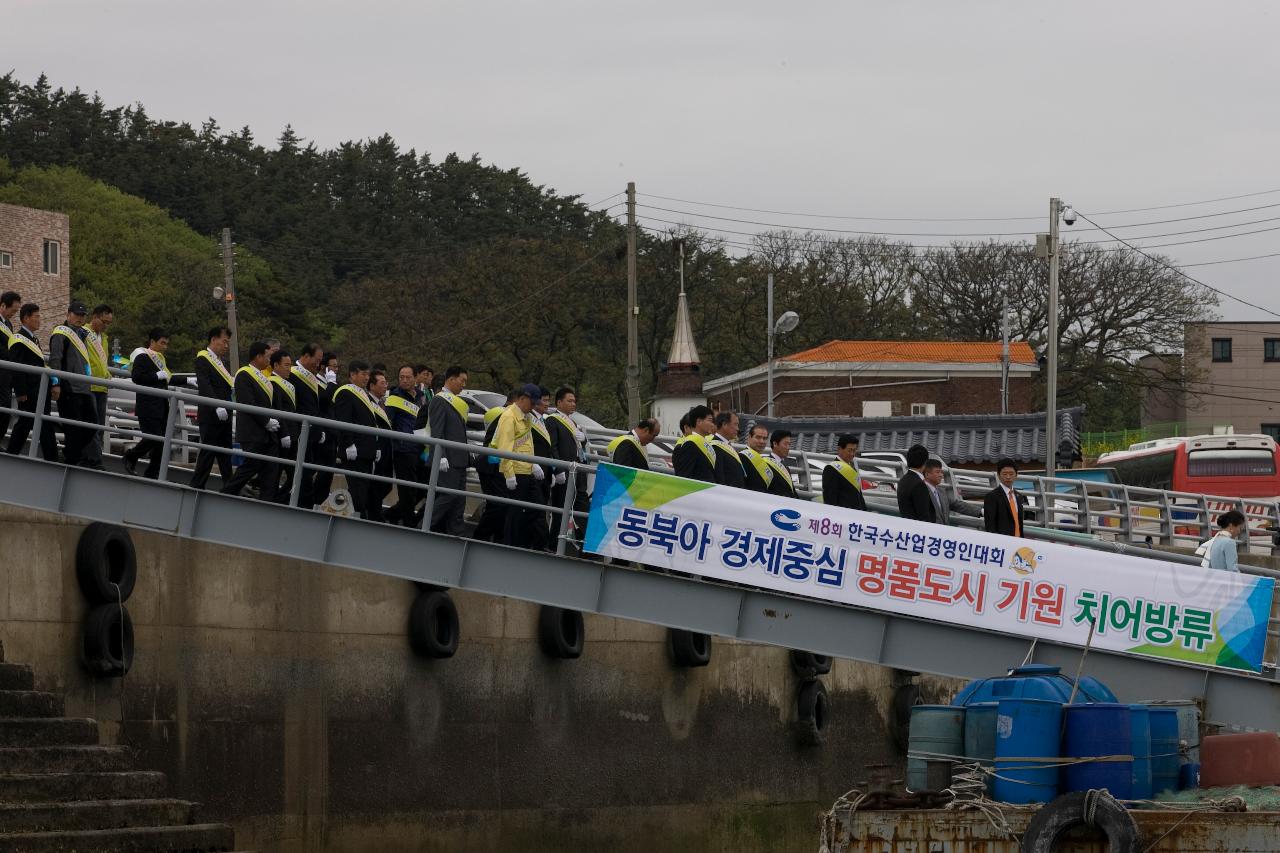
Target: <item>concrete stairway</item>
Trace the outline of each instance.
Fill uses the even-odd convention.
[[[4,651],[0,644],[0,849],[9,853],[69,853],[76,850],[109,853],[209,853],[234,850],[234,833],[228,825],[198,822],[196,803],[167,798],[167,780],[163,773],[133,770],[131,753],[124,747],[99,745],[98,723],[90,719],[65,718],[63,697],[34,690],[34,674],[29,666],[4,662]]]

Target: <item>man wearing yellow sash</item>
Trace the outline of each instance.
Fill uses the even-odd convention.
[[[533,455],[533,425],[527,417],[542,394],[538,385],[526,384],[517,389],[514,402],[503,410],[498,419],[493,446],[496,450],[525,455]],[[545,478],[545,472],[536,464],[522,460],[501,458],[497,467],[506,489],[506,497],[531,502],[537,499],[536,481]],[[526,507],[509,506],[505,519],[504,544],[529,548],[537,539],[536,525],[542,513]]]
[[[770,453],[764,457],[766,463],[773,472],[769,487],[769,493],[778,496],[796,498],[797,493],[785,461],[789,457],[792,441],[792,433],[784,428],[772,432],[770,436]]]
[[[744,464],[745,486],[748,490],[767,493],[773,477],[773,471],[765,460],[767,449],[769,432],[767,427],[752,422],[748,428],[748,433],[746,441],[747,447],[739,452]]]
[[[837,439],[837,461],[830,463],[822,470],[823,504],[865,511],[867,508],[861,485],[860,476],[854,462],[859,446],[859,436],[851,434],[842,434]]]
[[[275,501],[278,482],[279,466],[273,457],[277,457],[279,443],[276,437],[281,427],[279,420],[261,412],[238,411],[235,420],[235,435],[243,451],[269,458],[255,458],[246,456],[231,478],[221,489],[222,493],[236,495],[256,477],[259,482],[259,499],[269,502]],[[265,371],[270,367],[267,343],[260,341],[251,343],[248,353],[250,362],[236,373],[234,384],[234,397],[236,403],[254,406],[264,410],[272,409],[273,389]]]
[[[269,378],[272,384],[272,407],[280,412],[292,414],[297,412],[297,393],[289,379],[294,368],[291,354],[281,348],[270,355],[269,364],[271,371]],[[302,423],[293,419],[281,417],[277,436],[284,477],[277,493],[277,502],[287,504],[291,497],[295,471],[293,463],[297,457],[297,443]]]
[[[402,365],[398,370],[396,387],[392,388],[386,398],[386,410],[391,420],[393,430],[404,435],[414,435],[424,414],[417,402],[418,392],[415,372],[412,365]],[[392,470],[397,481],[418,482],[422,480],[421,457],[423,446],[412,441],[397,439],[392,442]],[[422,499],[422,489],[398,483],[396,487],[397,501],[389,512],[388,521],[406,526],[415,526],[417,502]]]
[[[296,413],[307,417],[328,416],[328,407],[332,397],[327,380],[320,375],[323,352],[318,344],[310,343],[303,346],[300,354],[289,372],[288,380],[295,392]],[[306,451],[306,461],[333,466],[335,462],[332,448],[334,443],[326,430],[313,425],[309,432],[309,439]],[[328,495],[328,478],[324,482],[323,495],[317,496],[317,472],[304,468],[301,474],[302,482],[299,493],[299,506],[310,508],[323,501]]]
[[[83,302],[74,299],[69,306],[65,324],[55,327],[50,338],[50,368],[88,377],[92,374],[84,327],[88,311]],[[86,380],[69,379],[61,383],[62,389],[58,402],[59,417],[75,422],[93,423],[97,420],[90,383]],[[61,424],[64,435],[63,461],[69,465],[78,465],[82,462],[84,448],[92,439],[94,430],[72,423]]]
[[[100,304],[93,309],[85,329],[91,375],[98,379],[109,379],[109,344],[106,332],[115,317],[112,306]],[[103,451],[105,431],[95,430],[90,441],[84,448],[81,465],[97,470],[103,470]],[[93,384],[91,388],[94,405],[93,411],[95,423],[105,427],[108,407],[108,387],[102,384]]]
[[[613,464],[643,470],[649,470],[648,456],[645,448],[657,438],[660,432],[660,424],[656,418],[648,418],[640,421],[632,431],[616,437],[605,446]]]
[[[39,374],[14,372],[13,388],[21,415],[16,419],[6,452],[13,454],[21,453],[34,424],[34,414],[37,408],[41,378]],[[9,361],[36,367],[46,367],[45,360],[36,335],[41,325],[40,307],[36,304],[27,302],[20,309],[20,327],[14,335],[9,350]],[[54,425],[46,421],[42,425],[39,437],[41,456],[47,461],[59,461]],[[43,414],[47,416],[51,410],[51,402],[58,400],[61,388],[57,377],[50,377],[48,394],[44,402]]]
[[[166,431],[170,402],[167,397],[141,393],[136,394],[135,408],[141,431],[148,436],[122,455],[126,469],[131,474],[135,474],[138,461],[145,456],[149,456],[149,463],[144,475],[150,479],[157,479],[163,452],[163,442],[161,438]],[[148,331],[148,347],[132,359],[131,378],[135,385],[146,388],[167,389],[171,377],[165,358],[169,340],[169,333],[160,327]]]
[[[370,507],[370,481],[366,478],[373,473],[378,450],[376,434],[344,430],[339,432],[337,448],[345,474],[346,485],[357,513],[364,519],[381,520],[381,507]],[[348,361],[348,382],[336,389],[333,400],[333,419],[348,424],[372,429],[378,427],[377,404],[370,397],[368,391],[371,369],[368,363],[358,359]]]
[[[709,436],[715,431],[714,415],[709,407],[704,405],[693,406],[686,417],[690,424],[692,431],[677,441],[672,458],[675,475],[710,483],[715,483],[715,452],[708,443]]]
[[[235,380],[227,366],[231,337],[229,328],[219,324],[208,331],[206,348],[197,353],[195,361],[195,372],[198,396],[218,402],[200,405],[197,409],[199,439],[202,444],[227,449],[223,451],[201,449],[198,453],[194,471],[189,484],[194,489],[205,489],[215,461],[218,466],[221,480],[224,484],[232,478],[231,450],[233,440],[233,428],[230,408],[216,404],[231,401]]]
[[[8,360],[8,352],[15,334],[13,323],[20,309],[21,297],[17,292],[7,291],[0,295],[0,407],[7,408],[13,407],[12,372],[3,369],[3,363]],[[2,445],[11,419],[9,412],[0,412],[0,445]]]
[[[469,410],[466,401],[460,396],[468,381],[468,369],[459,365],[451,365],[445,370],[442,390],[431,397],[428,406],[428,419],[432,438],[467,444],[467,419]],[[430,525],[430,530],[457,536],[463,535],[464,525],[465,496],[437,493]],[[437,476],[437,484],[452,489],[464,490],[466,486],[467,470],[471,463],[471,455],[467,450],[459,448],[431,448],[431,454],[438,453],[439,472]]]
[[[716,433],[711,437],[710,446],[714,449],[716,462],[715,471],[717,483],[736,488],[745,488],[746,474],[742,458],[732,444],[738,438],[739,420],[737,414],[731,411],[724,411],[715,415]]]

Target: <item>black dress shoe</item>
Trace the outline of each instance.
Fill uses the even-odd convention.
[[[126,471],[132,476],[137,476],[136,468],[138,461],[137,457],[132,457],[127,453],[122,456]]]

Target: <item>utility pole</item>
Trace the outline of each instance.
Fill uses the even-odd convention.
[[[1009,400],[1010,329],[1007,292],[1002,299],[1002,367],[1001,394],[1001,414],[1008,414]]]
[[[238,361],[239,355],[237,318],[234,289],[233,260],[233,253],[230,228],[224,228],[222,232],[222,257],[224,269],[224,295],[227,317],[227,323],[231,336],[229,359],[231,372],[237,371],[239,367]]]
[[[1047,378],[1046,387],[1046,447],[1045,476],[1054,477],[1057,437],[1057,414],[1056,410],[1059,331],[1058,303],[1060,250],[1059,225],[1062,206],[1060,199],[1056,197],[1050,199],[1050,215],[1048,245],[1049,277],[1048,312]]]
[[[772,419],[774,412],[773,368],[775,327],[774,312],[774,274],[770,272],[767,279],[767,318],[768,324],[767,347],[767,392],[766,415]]]
[[[635,182],[628,182],[626,191],[627,219],[627,355],[626,381],[628,416],[628,427],[634,427],[640,420],[639,362],[638,347],[638,321],[639,313],[637,289],[637,243]]]

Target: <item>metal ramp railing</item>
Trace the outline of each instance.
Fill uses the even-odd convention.
[[[536,552],[296,508],[297,490],[284,505],[196,490],[165,480],[170,469],[164,464],[159,481],[44,462],[32,456],[0,455],[0,502],[80,519],[111,522],[188,539],[455,588],[765,644],[803,649],[846,659],[957,678],[983,678],[1025,659],[1029,643],[1026,638],[740,586],[563,556],[574,497],[570,488],[563,507],[548,507],[499,498],[503,502],[561,516],[560,554]],[[1091,651],[1087,671],[1107,683],[1124,699],[1202,698],[1208,719],[1232,726],[1280,730],[1280,688],[1273,669],[1265,675],[1155,659],[1106,650]],[[302,421],[298,469],[328,467],[304,461],[308,435],[316,427],[372,432],[359,427],[239,404],[218,402],[229,409]],[[1035,646],[1034,660],[1074,670],[1082,650],[1041,640]],[[466,494],[439,486],[435,461],[428,484],[411,483],[426,490],[427,511],[438,493]],[[491,455],[535,461],[552,469],[575,470],[576,463],[486,451]],[[130,387],[134,390],[189,402],[201,402],[194,394]],[[166,454],[176,445],[196,444],[174,436],[173,407],[164,439]],[[41,404],[49,376],[77,377],[54,371],[11,364],[11,369],[43,374]],[[394,436],[437,447],[474,447],[417,436]],[[69,421],[39,417],[36,429]]]

